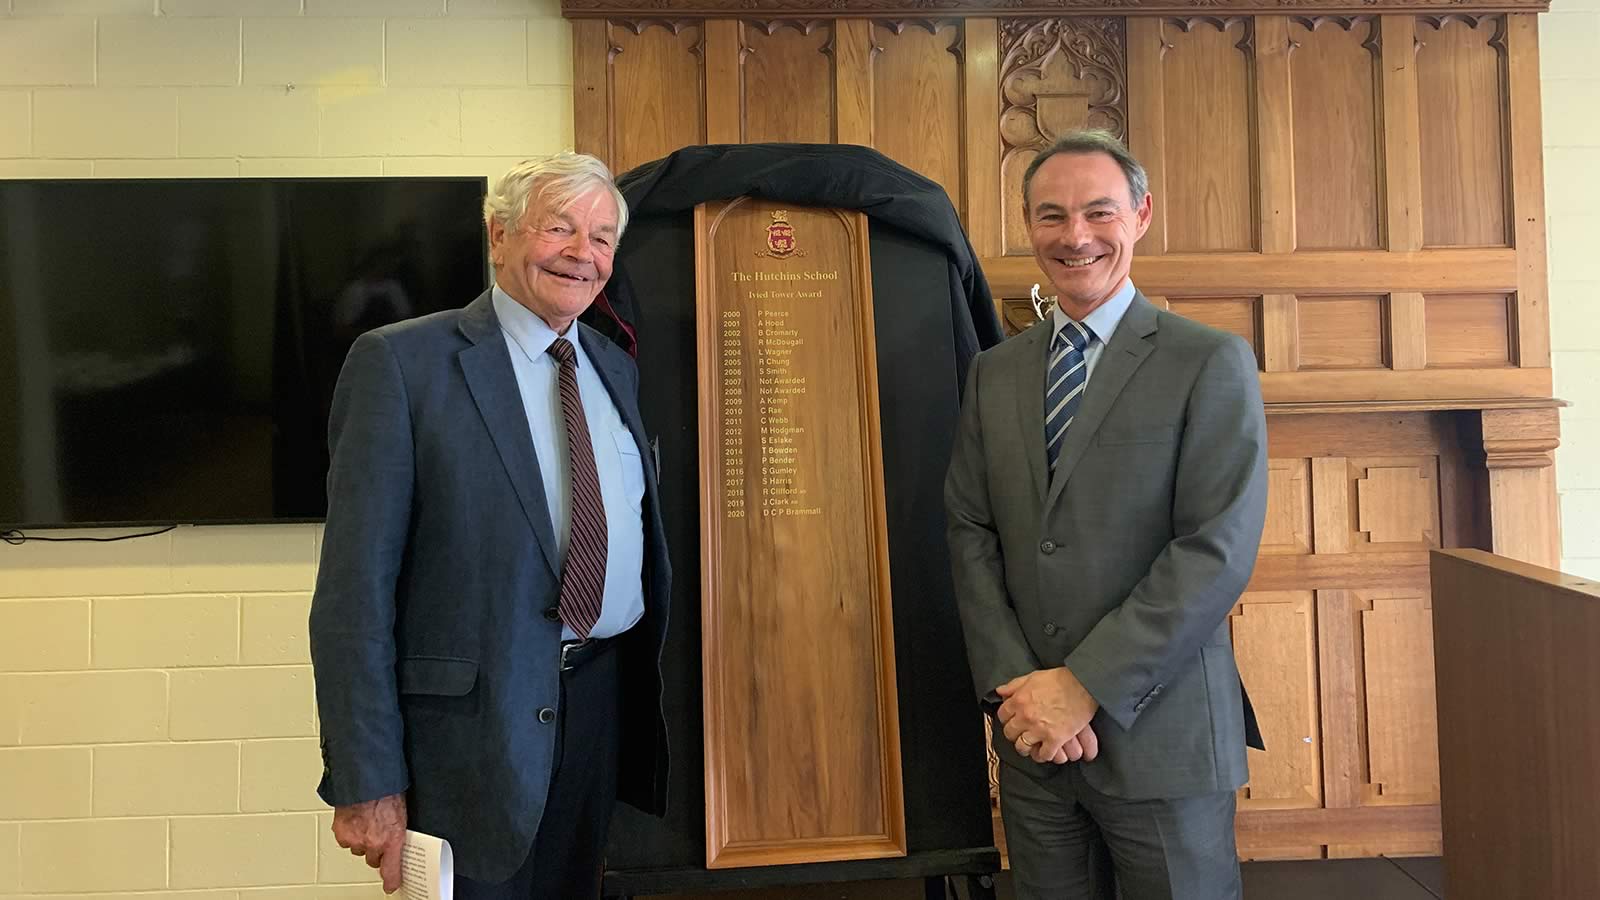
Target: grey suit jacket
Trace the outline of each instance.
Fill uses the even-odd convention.
[[[325,765],[319,793],[329,805],[343,805],[407,791],[411,827],[450,839],[460,874],[491,883],[509,878],[526,858],[544,810],[557,726],[541,720],[539,709],[560,707],[557,545],[521,396],[489,292],[468,306],[380,328],[357,339],[341,371],[330,420],[329,510],[309,625]],[[645,479],[643,506],[645,618],[622,637],[623,741],[628,760],[618,785],[621,799],[656,813],[664,806],[667,741],[661,707],[660,653],[667,623],[669,565],[658,504],[656,476],[637,405],[638,374],[632,358],[584,325],[579,338],[639,447]]]
[[[1054,478],[1047,470],[1044,441],[1044,382],[1051,329],[1043,323],[978,356],[967,379],[961,420],[946,485],[948,529],[959,607],[977,692],[982,699],[1007,680],[1038,669],[1066,665],[1101,705],[1092,722],[1101,744],[1098,760],[1081,764],[1085,780],[1105,794],[1131,799],[1172,798],[1237,788],[1246,781],[1245,734],[1254,724],[1236,667],[1225,618],[1251,576],[1264,523],[1267,481],[1266,429],[1254,354],[1241,339],[1158,309],[1138,294],[1099,359],[1066,440]],[[995,747],[1002,761],[1047,779],[1060,770],[1021,757],[996,728]]]

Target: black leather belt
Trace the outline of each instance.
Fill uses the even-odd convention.
[[[560,671],[565,672],[571,671],[597,658],[612,647],[616,641],[615,636],[605,638],[588,638],[583,640],[565,641],[560,646]]]

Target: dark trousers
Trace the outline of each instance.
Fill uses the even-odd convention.
[[[1237,900],[1242,894],[1234,834],[1235,792],[1227,791],[1177,799],[1132,801],[1103,795],[1088,785],[1076,764],[1068,764],[1046,784],[1008,765],[1001,765],[1000,799],[1015,893],[1019,900],[1113,900]]]
[[[603,652],[563,675],[555,760],[544,814],[528,857],[516,873],[506,882],[494,885],[456,876],[454,897],[459,900],[581,900],[600,897],[603,855],[616,798],[618,778],[620,695],[618,652],[614,641]]]

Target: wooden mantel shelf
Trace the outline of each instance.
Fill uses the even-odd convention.
[[[1306,402],[1266,403],[1265,407],[1267,415],[1391,413],[1467,410],[1502,410],[1557,409],[1571,405],[1566,401],[1554,398],[1496,398],[1490,399]]]
[[[1188,15],[1210,17],[1257,13],[1377,14],[1406,11],[1464,14],[1492,12],[1548,12],[1549,0],[1500,0],[1496,3],[1455,0],[1367,0],[1363,2],[1304,0],[562,0],[562,15],[573,18],[613,16],[662,18],[729,17],[781,18],[1005,16],[1060,15]]]

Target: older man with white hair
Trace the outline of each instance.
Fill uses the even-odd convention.
[[[380,328],[357,339],[340,374],[330,421],[329,510],[309,627],[325,763],[319,793],[334,809],[335,839],[381,872],[386,891],[401,884],[399,853],[406,827],[447,838],[454,848],[457,898],[597,897],[609,820],[617,798],[659,815],[664,806],[666,753],[659,660],[667,622],[670,575],[653,466],[637,403],[638,371],[629,355],[577,321],[607,281],[628,213],[606,167],[594,157],[568,153],[516,165],[493,188],[483,204],[495,285],[465,307]],[[623,746],[631,764],[618,771]]]

